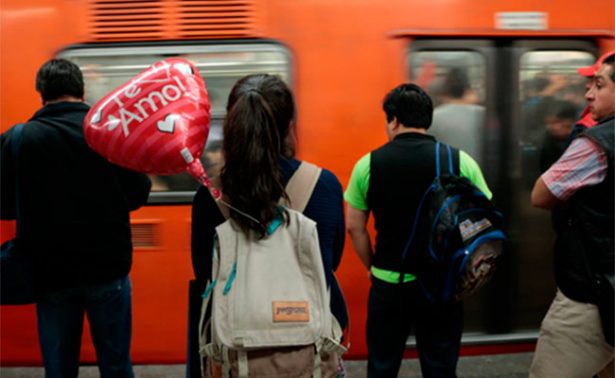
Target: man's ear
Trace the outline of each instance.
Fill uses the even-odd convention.
[[[396,131],[400,126],[400,124],[397,118],[395,117],[393,117],[392,124],[392,131]]]

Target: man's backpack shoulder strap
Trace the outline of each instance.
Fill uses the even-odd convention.
[[[448,174],[453,176],[460,175],[460,172],[455,172],[454,155],[455,154],[459,155],[459,150],[451,147],[450,145],[437,141],[435,148],[435,154],[436,176],[440,177],[439,176],[443,174]]]
[[[288,182],[286,186],[286,191],[289,198],[289,202],[288,207],[302,213],[307,205],[323,169],[313,164],[306,162],[301,162],[300,165]]]

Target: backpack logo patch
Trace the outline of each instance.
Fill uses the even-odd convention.
[[[273,323],[282,322],[310,322],[309,305],[308,301],[272,301],[273,309]]]
[[[460,222],[459,226],[459,230],[461,235],[464,242],[478,234],[482,231],[487,229],[493,225],[486,217],[478,221],[473,222],[469,219],[463,220],[465,221]]]

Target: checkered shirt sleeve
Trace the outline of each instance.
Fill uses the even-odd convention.
[[[542,176],[543,181],[551,193],[561,201],[566,201],[579,189],[586,186],[597,185],[605,179],[607,171],[607,164],[606,157],[603,151],[595,142],[588,138],[584,137],[580,137],[575,139],[557,162],[550,167]]]

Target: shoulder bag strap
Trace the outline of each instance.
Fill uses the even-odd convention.
[[[286,186],[286,191],[289,198],[289,203],[287,206],[297,211],[302,212],[304,211],[316,185],[322,171],[322,168],[307,162],[302,162],[291,178],[289,180]]]
[[[299,212],[303,212],[309,201],[322,171],[322,168],[307,162],[302,162],[298,168],[291,177],[288,182],[285,189],[289,198],[289,204],[286,204],[286,201],[282,201],[283,204]],[[228,207],[218,201],[215,201],[225,219],[229,219],[229,211]]]
[[[442,174],[447,172],[451,175],[456,175],[453,162],[453,154],[450,145],[442,143],[439,141],[437,141],[435,149],[436,169],[436,176],[438,177]],[[445,148],[445,154],[442,153],[442,146],[446,147]],[[447,169],[442,168],[443,164]],[[444,159],[446,161],[440,161]],[[448,165],[445,164],[448,163]]]

